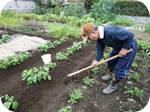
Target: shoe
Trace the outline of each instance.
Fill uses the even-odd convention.
[[[116,80],[114,77],[112,81],[111,81],[109,86],[103,90],[103,93],[106,94],[110,94],[116,90],[118,85],[119,85],[119,84],[121,80]]]
[[[107,81],[113,78],[114,77],[114,73],[112,72],[111,71],[108,75],[104,76],[102,76],[102,80],[105,81]]]

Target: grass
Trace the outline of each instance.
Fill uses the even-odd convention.
[[[5,22],[6,26],[6,28],[15,29],[13,28],[18,29],[24,25],[18,24],[18,22],[23,22],[23,20],[12,18],[7,18],[0,16],[0,22],[1,20],[0,25],[0,27],[4,27],[3,28],[5,27],[4,24]]]
[[[64,37],[71,37],[80,38],[80,27],[77,27],[72,25],[64,24],[66,25],[63,24],[55,23],[51,23],[49,24],[45,24],[47,27],[51,32],[49,32],[53,35],[52,36],[61,38]]]
[[[114,21],[112,21],[111,25],[114,25],[121,26],[119,25],[124,26],[131,26],[135,25],[135,22],[134,21],[127,18],[119,18],[115,19]]]

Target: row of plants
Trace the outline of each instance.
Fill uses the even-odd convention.
[[[81,19],[76,18],[78,17],[71,16],[65,17],[67,16],[59,16],[54,14],[50,14],[48,13],[44,15],[39,15],[32,13],[33,14],[26,13],[20,14],[13,12],[13,15],[11,11],[7,10],[8,11],[2,11],[1,15],[4,17],[9,18],[14,18],[18,19],[31,20],[41,21],[42,23],[42,21],[57,22],[65,23],[69,23],[76,26],[80,26],[88,22],[92,22],[93,24],[94,20],[93,18],[87,18],[85,20],[83,16],[83,20]]]
[[[38,46],[39,50],[37,51],[42,52],[47,52],[48,50],[49,49],[54,48],[58,45],[59,45],[64,42],[66,42],[68,38],[61,38],[59,42],[59,40],[54,41],[53,43],[49,41],[43,44],[41,44]]]
[[[28,70],[24,70],[22,74],[22,80],[27,80],[27,85],[37,84],[35,83],[40,82],[41,82],[42,78],[43,79],[46,81],[47,80],[51,80],[51,76],[49,75],[49,71],[50,69],[54,69],[57,65],[56,63],[49,63],[51,64],[47,64],[42,67],[39,67],[39,69],[35,67],[32,68]]]
[[[69,54],[70,55],[73,55],[74,52],[77,51],[81,50],[83,45],[84,46],[87,44],[83,42],[74,42],[72,46],[69,48],[67,48],[67,53],[62,53],[60,52],[56,53],[56,58],[58,61],[61,60],[68,59]]]
[[[21,54],[16,54],[13,56],[9,56],[5,59],[0,60],[0,69],[7,69],[9,67],[14,66],[21,63],[25,60],[26,60],[32,56],[29,52],[25,52]]]

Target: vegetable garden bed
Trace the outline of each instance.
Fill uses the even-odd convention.
[[[136,111],[143,109],[147,103],[149,99],[150,87],[149,89],[150,82],[149,77],[150,67],[145,67],[145,62],[146,60],[140,52],[141,49],[138,49],[137,55],[142,58],[139,60],[135,60],[138,65],[139,65],[136,69],[132,67],[128,75],[128,76],[132,75],[137,72],[140,73],[140,79],[136,80],[131,78],[127,78],[123,80],[118,90],[110,95],[106,95],[102,94],[102,90],[109,85],[109,81],[105,82],[101,80],[102,75],[106,75],[108,73],[107,68],[107,64],[101,65],[97,73],[94,74],[90,69],[77,75],[69,79],[67,84],[64,84],[64,81],[67,75],[68,74],[75,71],[90,65],[92,60],[95,58],[96,52],[95,43],[88,44],[88,45],[82,48],[82,50],[76,51],[73,55],[69,55],[67,60],[57,61],[56,57],[56,53],[60,52],[65,53],[67,52],[67,48],[72,46],[73,42],[78,40],[70,38],[67,41],[59,45],[54,48],[50,49],[46,52],[34,52],[31,57],[19,65],[13,66],[3,70],[0,70],[0,95],[4,95],[7,94],[15,97],[15,98],[19,103],[18,110],[17,108],[16,112],[57,112],[61,109],[66,107],[70,108],[74,112],[119,112],[131,110]],[[55,68],[50,70],[49,75],[51,76],[51,80],[46,80],[48,81],[43,80],[32,85],[27,85],[27,82],[24,80],[22,80],[22,73],[24,70],[28,70],[34,67],[38,68],[44,65],[40,56],[47,53],[50,53],[52,56],[52,62],[58,64]],[[75,89],[79,89],[83,94],[83,98],[79,100],[77,104],[70,105],[68,102],[69,98],[69,94]],[[144,91],[142,98],[135,95],[130,94],[129,92],[125,94],[124,92],[128,90],[131,86],[135,87],[135,85],[139,89]],[[89,76],[90,78],[94,78],[94,85],[91,87],[83,84],[82,80],[85,76]],[[50,40],[53,42],[58,39],[42,35],[35,35],[42,38],[46,40]],[[8,34],[12,35],[18,33],[18,32],[12,30],[8,30]],[[29,35],[34,36],[33,34],[29,34],[21,32],[19,33]],[[126,85],[126,87],[123,86]]]

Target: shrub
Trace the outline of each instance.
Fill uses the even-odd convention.
[[[68,17],[69,16],[74,16],[80,18],[84,15],[83,10],[82,12],[84,5],[84,4],[79,5],[75,3],[73,4],[72,4],[68,6],[67,5],[64,9],[64,15]]]
[[[142,2],[136,1],[118,1],[118,3],[120,10],[120,14],[122,15],[137,16],[149,16],[149,12],[147,8]]]
[[[16,15],[15,11],[7,10],[6,11],[2,11],[1,14],[3,17],[8,17],[6,18],[10,17],[14,17],[12,16]]]
[[[115,19],[115,15],[119,13],[119,8],[116,2],[111,0],[101,0],[99,1],[94,3],[91,7],[91,17],[95,19],[95,20],[99,19],[103,22],[106,22],[111,21]]]

